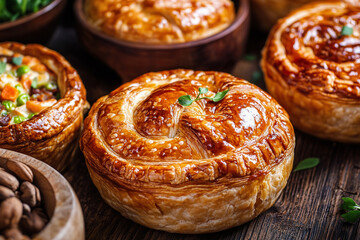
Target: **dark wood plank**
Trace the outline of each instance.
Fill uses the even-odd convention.
[[[173,234],[149,229],[124,218],[104,203],[89,177],[82,154],[79,152],[71,167],[64,174],[72,185],[78,196],[84,212],[87,239],[161,239],[165,240],[178,239],[190,240],[197,239],[360,239],[360,222],[353,225],[343,222],[340,217],[341,197],[348,196],[354,198],[359,204],[360,200],[360,146],[347,144],[335,143],[318,139],[298,131],[296,135],[297,139],[295,159],[295,164],[307,157],[318,157],[322,160],[319,166],[310,170],[292,173],[287,186],[275,205],[270,209],[252,221],[239,227],[216,233],[200,235],[187,235]],[[85,52],[77,40],[74,28],[69,26],[73,22],[67,19],[63,25],[58,28],[54,37],[48,46],[58,51],[65,56],[78,71],[82,78],[87,89],[89,102],[93,103],[100,97],[121,85],[121,79],[111,70]],[[242,61],[235,70],[233,74],[250,80],[253,72],[259,69],[258,64],[260,51],[267,36],[252,32],[248,52],[256,55],[257,59],[253,62]],[[256,83],[264,88],[263,80]]]

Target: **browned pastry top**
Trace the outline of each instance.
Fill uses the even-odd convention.
[[[273,66],[281,75],[288,85],[293,86],[302,93],[316,95],[319,97],[331,98],[335,100],[351,102],[359,102],[360,96],[360,5],[348,4],[344,2],[324,2],[311,4],[293,12],[287,17],[279,21],[272,31],[268,39],[265,63]],[[341,32],[345,25],[353,29],[353,34],[349,35],[342,35]]]
[[[8,49],[13,53],[18,53],[23,55],[35,57],[56,75],[57,82],[60,92],[61,98],[53,105],[47,108],[27,121],[16,124],[0,127],[0,145],[6,148],[10,145],[17,145],[22,146],[20,144],[31,145],[31,142],[48,139],[62,131],[80,115],[83,111],[84,106],[87,104],[86,99],[86,92],[83,84],[78,74],[64,58],[59,54],[40,45],[34,44],[25,45],[17,43],[7,42],[0,44],[0,48]]]
[[[173,43],[186,42],[203,38],[217,33],[226,28],[234,20],[235,12],[233,4],[230,0],[163,0],[87,0],[85,3],[85,12],[90,22],[110,36],[129,41],[148,43]]]
[[[292,148],[294,143],[294,133],[287,114],[275,100],[259,88],[243,80],[225,73],[184,70],[175,70],[146,74],[120,87],[108,95],[101,98],[94,104],[86,120],[83,134],[80,144],[90,166],[101,175],[114,177],[114,181],[122,181],[162,183],[179,183],[198,180],[213,180],[221,178],[242,177],[257,174],[265,174],[282,160],[285,152]],[[181,106],[177,100],[180,96],[188,94],[195,98],[199,87],[208,88],[207,96],[211,97],[218,92],[230,89],[224,99],[216,103],[206,99],[198,101],[187,107]]]

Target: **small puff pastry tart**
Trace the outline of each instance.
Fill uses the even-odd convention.
[[[0,113],[0,148],[9,149],[29,155],[45,162],[60,171],[64,169],[71,161],[76,149],[83,122],[83,111],[88,108],[85,88],[78,74],[61,55],[40,45],[34,44],[25,45],[17,43],[7,42],[0,44]]]
[[[287,17],[279,21],[277,25],[273,28],[265,46],[261,63],[269,93],[287,110],[294,126],[303,131],[321,138],[337,141],[359,143],[360,139],[360,83],[359,79],[360,69],[360,53],[359,49],[360,25],[360,5],[354,5],[343,2],[323,2],[305,6],[293,12]]]
[[[204,38],[215,34],[223,30],[231,24],[235,17],[235,12],[233,4],[231,0],[180,0],[140,0],[136,1],[124,0],[86,0],[85,5],[85,13],[89,21],[96,27],[108,35],[119,39],[128,41],[155,44],[166,44],[187,42]]]
[[[240,225],[254,218],[273,205],[285,186],[292,168],[295,141],[293,128],[285,111],[272,97],[254,85],[225,73],[184,70],[174,70],[146,74],[120,87],[95,103],[85,121],[84,129],[80,142],[80,147],[84,154],[90,175],[95,185],[106,202],[124,216],[150,228],[179,233],[205,233],[218,231]],[[187,107],[181,106],[178,101],[179,96],[190,94],[194,100],[199,87],[208,88],[209,92],[205,96],[211,97],[217,92],[230,89],[224,99],[216,103],[207,99],[196,101]]]

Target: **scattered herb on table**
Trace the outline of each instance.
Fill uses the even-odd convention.
[[[0,23],[2,22],[13,21],[25,15],[36,12],[43,7],[44,7],[49,4],[52,0],[0,0]]]
[[[352,198],[347,197],[343,197],[342,200],[343,200],[343,204],[341,205],[341,209],[345,211],[347,213],[342,214],[341,217],[344,218],[345,221],[353,224],[360,219],[360,206],[357,204],[355,202]]]
[[[215,93],[217,94],[213,97],[200,97],[201,94],[205,94],[208,92],[208,88],[199,88],[199,93],[195,99],[192,99],[190,95],[184,95],[178,98],[178,101],[180,105],[185,106],[189,106],[194,102],[203,99],[209,99],[213,101],[214,102],[218,102],[222,100],[225,96],[228,93],[229,89],[221,92]]]
[[[300,161],[293,171],[294,171],[294,172],[308,169],[316,167],[319,164],[320,160],[321,159],[317,158],[311,157],[313,158],[307,158],[302,161]]]
[[[353,34],[353,28],[349,26],[345,26],[347,25],[343,26],[341,32],[341,36],[349,36]]]

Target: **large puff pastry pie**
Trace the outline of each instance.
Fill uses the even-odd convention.
[[[63,170],[70,162],[75,152],[83,121],[83,112],[87,105],[85,88],[78,74],[62,56],[40,45],[34,44],[25,45],[17,43],[0,43],[0,147],[20,152],[42,160],[58,170]]]
[[[89,21],[96,27],[108,35],[122,40],[145,43],[156,44],[165,44],[187,42],[204,38],[215,34],[221,31],[230,25],[234,19],[235,15],[234,7],[231,0],[150,0],[85,0],[85,13]]]
[[[106,202],[124,216],[150,228],[179,233],[204,233],[218,231],[240,225],[254,218],[273,205],[285,186],[292,168],[295,141],[293,128],[284,109],[269,95],[254,85],[225,73],[184,70],[175,70],[145,74],[126,84],[98,100],[94,105],[85,121],[83,133],[80,142],[92,180]],[[190,106],[184,107],[177,102],[179,97],[188,94],[195,98],[199,88],[208,88],[209,92],[200,97],[212,97],[218,92],[230,89],[223,99],[216,103],[208,99],[193,102]]]
[[[292,13],[287,17],[279,21],[270,34],[263,52],[263,56],[261,64],[265,75],[265,79],[268,90],[288,112],[294,125],[301,130],[318,137],[338,141],[360,143],[360,82],[359,78],[360,70],[360,5],[354,5],[341,2],[323,2],[308,5]]]

